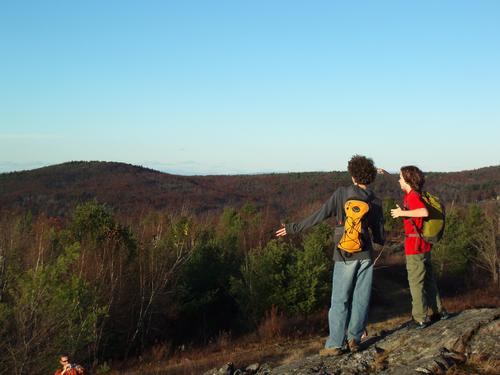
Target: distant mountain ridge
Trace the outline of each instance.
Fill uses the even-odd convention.
[[[175,175],[125,163],[92,161],[88,162],[70,162],[27,171],[0,174],[0,210],[17,211],[31,210],[35,214],[44,213],[50,216],[66,216],[76,204],[95,199],[108,205],[121,215],[135,215],[152,210],[166,210],[177,212],[184,210],[197,214],[220,210],[227,206],[238,207],[246,203],[253,203],[256,207],[271,210],[278,215],[293,215],[304,208],[317,207],[339,186],[351,183],[347,172],[310,172],[248,175],[186,176]],[[467,171],[442,173],[428,173],[426,187],[447,202],[464,203],[496,198],[500,191],[500,165]],[[378,176],[372,187],[379,196],[400,198],[401,194],[396,179],[386,176]]]

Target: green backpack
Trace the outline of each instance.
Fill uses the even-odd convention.
[[[429,213],[428,217],[423,218],[423,225],[422,232],[418,231],[413,220],[411,222],[415,230],[421,238],[428,242],[435,243],[439,241],[443,234],[445,226],[445,208],[438,198],[426,191],[422,191],[421,197]]]

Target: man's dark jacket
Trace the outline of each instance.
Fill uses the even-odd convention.
[[[335,229],[334,238],[335,243],[334,258],[335,261],[346,261],[367,259],[371,258],[373,249],[372,242],[372,235],[375,243],[383,245],[385,240],[383,212],[380,200],[374,194],[370,189],[363,189],[355,185],[338,188],[319,210],[303,220],[297,223],[290,223],[285,225],[287,234],[295,234],[304,230],[332,216],[336,218],[338,223]],[[355,199],[364,201],[369,204],[369,210],[366,217],[362,236],[363,249],[355,253],[349,254],[338,248],[337,245],[344,231],[345,214],[344,209],[345,202],[350,199]]]

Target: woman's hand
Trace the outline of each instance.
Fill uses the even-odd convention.
[[[397,218],[403,216],[403,211],[398,204],[397,206],[396,204],[396,208],[392,209],[391,210],[391,215],[393,218]]]

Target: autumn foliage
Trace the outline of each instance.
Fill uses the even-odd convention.
[[[298,219],[310,213],[325,200],[337,184],[345,183],[345,173],[313,173],[276,175],[187,177],[166,175],[150,170],[113,163],[75,163],[28,172],[0,175],[2,208],[0,212],[0,368],[16,374],[51,372],[60,353],[68,353],[89,368],[97,368],[111,358],[125,358],[161,347],[162,356],[172,355],[185,345],[202,345],[222,337],[253,331],[280,335],[282,317],[308,316],[328,306],[330,295],[332,228],[326,222],[297,237],[277,240],[273,235],[281,221]],[[498,183],[480,182],[483,174],[498,173],[498,166],[480,171],[471,179],[475,182],[455,191],[453,182],[459,175],[440,174],[429,178],[437,194],[446,183],[450,195],[448,232],[435,250],[437,268],[441,278],[461,276],[482,270],[488,280],[498,284],[498,204],[492,198]],[[385,199],[384,206],[386,212],[399,198],[399,192],[384,178],[374,186]],[[396,242],[401,228],[387,217],[386,228]],[[473,206],[469,201],[486,197]],[[477,190],[467,186],[483,186]]]

